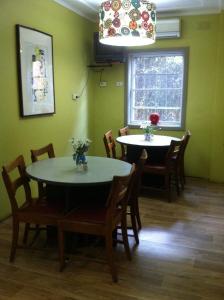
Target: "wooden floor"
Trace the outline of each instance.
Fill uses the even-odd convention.
[[[63,273],[58,273],[58,259],[56,247],[46,247],[44,235],[31,249],[18,249],[15,264],[8,263],[11,234],[11,219],[0,224],[0,299],[43,300],[48,299],[81,300],[85,299],[90,300],[118,299],[127,300],[145,299],[166,300],[182,299],[191,300],[209,299],[213,300],[224,299],[224,185],[214,184],[196,179],[189,179],[184,194],[172,203],[167,203],[165,199],[161,199],[145,196],[140,198],[140,205],[143,224],[143,228],[140,233],[140,243],[138,247],[134,247],[133,238],[130,238],[133,257],[132,262],[127,262],[122,245],[117,245],[116,256],[118,264],[119,282],[116,284],[112,282],[105,259],[104,247],[97,245],[86,247],[78,247],[75,253],[71,256],[71,260]]]

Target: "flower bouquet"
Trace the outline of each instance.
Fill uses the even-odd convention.
[[[77,167],[79,165],[83,165],[87,163],[85,154],[88,150],[91,142],[91,140],[87,139],[77,139],[73,138],[72,137],[71,142],[73,149],[73,159],[76,163]]]
[[[146,123],[142,123],[140,127],[141,128],[144,130],[145,140],[149,141],[152,136],[155,129],[155,126],[148,122],[144,122]]]
[[[151,113],[148,118],[149,121],[145,121],[147,122],[141,124],[140,129],[141,127],[144,131],[145,136],[145,140],[149,141],[153,135],[153,132],[157,130],[155,129],[158,129],[157,123],[158,124],[160,117],[158,113]]]

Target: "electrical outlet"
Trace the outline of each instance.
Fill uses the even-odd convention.
[[[77,100],[81,97],[80,96],[74,93],[72,95],[72,100]]]
[[[120,87],[123,86],[123,81],[117,81],[116,83],[116,87]]]

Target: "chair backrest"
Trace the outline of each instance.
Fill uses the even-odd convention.
[[[112,130],[109,130],[109,131],[105,133],[103,139],[106,151],[107,157],[110,158],[116,158],[114,159],[118,158],[116,156],[116,145],[113,135]]]
[[[129,133],[129,128],[127,125],[126,127],[120,128],[118,134],[120,136],[128,135]]]
[[[183,137],[182,138],[182,143],[183,141],[181,148],[181,154],[180,154],[182,159],[184,158],[184,154],[190,138],[191,137],[191,133],[190,130],[187,130]]]
[[[167,168],[171,168],[173,165],[173,159],[175,156],[175,160],[178,162],[180,160],[181,148],[183,141],[181,140],[177,141],[175,140],[171,140],[171,144],[170,145],[166,156],[165,163]]]
[[[52,143],[49,144],[41,148],[34,150],[30,150],[31,152],[31,158],[32,162],[35,162],[39,160],[38,158],[40,157],[45,158],[46,156],[49,158],[54,158],[55,156],[53,145]],[[38,188],[39,198],[44,198],[46,195],[45,183],[44,185],[42,182],[38,182]]]
[[[50,158],[54,158],[55,156],[53,145],[52,143],[49,144],[41,148],[35,150],[31,150],[31,158],[32,162],[34,162],[38,161],[38,157],[39,157],[46,154]]]
[[[10,201],[12,212],[12,214],[15,214],[19,207],[18,201],[17,201],[16,197],[16,193],[18,189],[22,186],[23,186],[25,193],[25,202],[27,203],[31,203],[31,191],[29,183],[29,179],[26,174],[25,168],[26,170],[26,168],[23,156],[21,155],[20,155],[13,161],[7,165],[3,166],[2,169],[2,175]],[[16,178],[15,173],[17,171],[18,174]]]
[[[132,164],[132,167],[130,172],[129,175],[125,176],[114,176],[113,179],[110,191],[106,202],[107,214],[106,219],[107,217],[107,222],[109,222],[113,220],[113,216],[115,216],[115,212],[118,206],[121,208],[122,212],[126,212],[126,210],[131,180],[133,176],[135,176],[136,169],[135,164]]]
[[[118,132],[118,135],[121,136],[128,135],[129,133],[129,129],[127,125],[126,127],[120,128]],[[122,143],[121,146],[122,158],[125,158],[126,156],[126,148]]]

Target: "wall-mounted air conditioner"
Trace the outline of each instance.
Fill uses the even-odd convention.
[[[180,38],[181,34],[181,23],[179,18],[171,18],[169,19],[157,19],[156,26],[156,38],[159,39],[165,39],[176,38]]]

